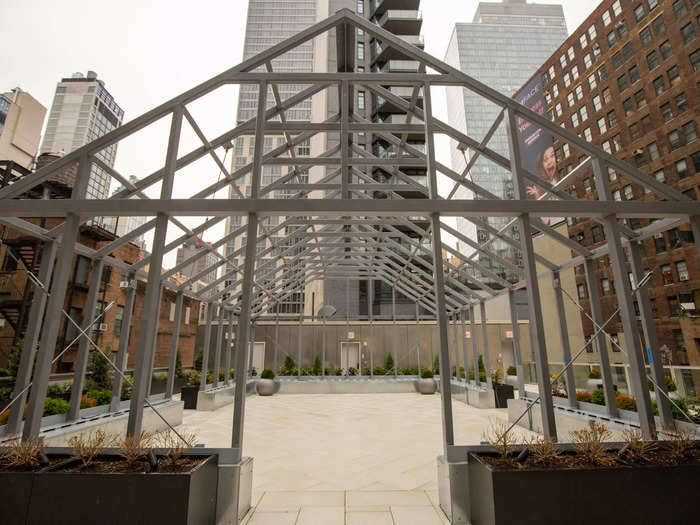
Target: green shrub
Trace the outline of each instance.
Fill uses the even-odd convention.
[[[387,375],[387,369],[381,366],[375,366],[373,372],[374,375],[382,376]]]
[[[69,402],[62,399],[46,398],[44,407],[43,416],[45,416],[68,413],[70,406]]]
[[[432,371],[430,369],[426,368],[422,370],[421,374],[421,378],[426,379],[435,377]]]
[[[513,376],[517,375],[517,370],[515,366],[512,365],[507,368],[507,375]]]
[[[155,373],[152,375],[152,379],[156,381],[160,381],[162,382],[166,381],[168,376],[167,372],[164,372],[160,373]]]
[[[4,386],[6,387],[0,387],[0,400],[9,400],[11,397],[13,391],[13,387],[9,386]]]
[[[278,373],[282,376],[294,376],[298,374],[297,365],[291,355],[287,355],[282,366],[280,368]]]
[[[23,346],[23,341],[20,341],[12,347],[9,355],[7,369],[7,376],[12,377],[16,377],[18,372]]]
[[[186,385],[190,387],[199,387],[201,382],[201,373],[196,370],[192,369],[185,372]]]
[[[588,376],[590,380],[591,379],[598,379],[602,378],[600,370],[596,368],[592,368],[589,372]]]
[[[385,365],[384,368],[391,373],[393,373],[395,365],[392,353],[388,353],[386,359]]]
[[[320,376],[322,372],[322,366],[321,359],[319,355],[316,355],[313,362],[312,369],[312,375],[316,376]]]
[[[133,391],[131,384],[125,380],[122,381],[122,382],[120,394],[120,400],[123,400],[122,401],[131,399],[132,393],[132,389]]]
[[[7,377],[10,375],[8,370],[5,368],[0,368],[0,377]]]
[[[99,387],[94,379],[90,378],[87,378],[84,382],[83,388],[82,389],[82,393],[84,394],[88,391],[93,390],[97,390]]]
[[[592,403],[600,405],[605,405],[605,399],[604,392],[602,388],[598,388],[592,393],[591,400]]]
[[[618,409],[622,409],[632,411],[637,411],[636,401],[633,397],[625,395],[619,394],[621,395],[616,396],[616,405]]]
[[[229,370],[229,379],[233,379],[235,375],[235,371],[233,368]]]
[[[674,419],[686,422],[688,421],[686,417],[683,412],[688,413],[688,405],[686,399],[674,399],[673,403],[669,403],[672,411],[672,416]],[[658,408],[656,400],[652,400],[652,406],[654,414],[658,416]]]
[[[87,397],[92,398],[96,400],[96,404],[100,406],[105,405],[111,403],[112,394],[110,390],[104,389],[99,390],[91,390],[86,393]]]
[[[256,375],[257,377],[257,371],[255,367],[252,367],[251,370],[251,376],[255,377]]]
[[[47,397],[59,397],[63,395],[67,392],[67,387],[63,384],[50,384],[47,389]]]
[[[497,384],[501,384],[503,381],[503,374],[501,369],[495,369],[491,375],[492,383]]]
[[[91,378],[96,384],[98,388],[102,389],[111,388],[112,383],[111,370],[111,365],[99,351],[93,351],[89,369]]]
[[[576,397],[578,401],[586,402],[591,403],[592,401],[592,395],[589,391],[581,390],[576,392]]]
[[[90,408],[97,406],[97,400],[91,397],[86,394],[84,394],[81,398],[80,407],[81,409]]]
[[[193,365],[196,370],[201,371],[203,363],[203,349],[201,348],[197,348],[195,352],[195,356],[194,363]]]
[[[183,376],[183,371],[181,357],[181,353],[180,349],[178,349],[176,354],[175,373],[175,377],[180,378],[184,377]]]
[[[352,376],[356,376],[358,375],[358,371],[356,368],[352,367],[351,366],[348,370],[348,375]]]
[[[434,359],[433,366],[433,373],[437,375],[438,374],[440,373],[440,366],[439,355],[436,355]]]
[[[669,376],[665,376],[667,391],[669,392],[673,392],[677,390],[677,387],[674,380]],[[654,384],[650,378],[649,377],[648,382],[649,389],[652,393],[655,389]]]
[[[266,367],[261,374],[261,379],[272,379],[276,378],[274,373],[271,369],[267,368]]]
[[[343,374],[342,368],[337,367],[336,369],[335,367],[335,371],[334,375],[337,376],[342,376]]]
[[[224,371],[220,371],[219,374],[218,381],[221,382],[225,381],[225,373]]]
[[[398,373],[401,375],[419,375],[419,369],[416,367],[405,367],[407,368],[400,369]]]

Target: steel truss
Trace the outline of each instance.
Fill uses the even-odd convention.
[[[218,306],[220,323],[236,315],[235,394],[232,448],[239,459],[242,447],[246,373],[252,322],[317,279],[382,280],[436,316],[440,349],[440,376],[448,379],[451,369],[448,332],[450,318],[464,327],[468,311],[474,332],[474,308],[484,310],[484,300],[508,293],[514,323],[513,290],[527,289],[531,340],[542,399],[540,405],[545,436],[556,437],[538,280],[551,274],[558,288],[558,271],[582,263],[587,269],[589,290],[598,289],[590,265],[595,258],[608,255],[614,269],[641,428],[651,438],[655,429],[627,271],[625,249],[632,251],[636,277],[640,279],[638,246],[641,240],[687,221],[700,240],[700,204],[406,42],[346,9],[199,85],[41,169],[0,190],[0,222],[43,241],[48,254],[58,246],[49,297],[33,305],[31,332],[37,335],[43,314],[44,321],[23,437],[38,435],[70,266],[75,253],[121,269],[131,276],[147,278],[128,428],[130,434],[139,434],[152,368],[161,286],[177,292],[172,368],[185,294],[207,302],[209,327]],[[333,29],[350,50],[356,27],[419,64],[416,73],[276,73],[271,61],[296,47]],[[171,127],[163,167],[133,183],[95,157],[98,152],[167,117]],[[207,137],[186,106],[224,86],[243,83],[259,85],[257,116],[212,139]],[[522,167],[516,132],[519,119],[539,127],[583,154],[582,163],[554,186]],[[459,86],[502,108],[489,133],[479,142],[433,116],[431,87]],[[202,239],[203,234],[230,216],[245,216],[247,222],[207,248],[217,262],[179,286],[168,278],[206,254],[200,252],[170,270],[163,270],[163,256],[190,239]],[[131,216],[154,217],[139,228],[97,251],[75,242],[80,225],[95,216]],[[546,225],[545,217],[585,217],[603,224],[608,244],[591,251]],[[177,172],[208,156],[224,177],[187,199],[172,198]],[[516,199],[504,201],[470,180],[469,171],[479,157],[511,172]],[[403,123],[371,123],[353,111],[354,91],[359,86],[407,112]],[[324,91],[338,89],[341,111],[322,122],[288,121],[286,111]],[[59,170],[78,165],[78,175],[70,200],[32,200],[20,198]],[[466,169],[461,174],[435,160],[434,134],[447,135],[471,155]],[[84,192],[94,163],[125,187],[109,200],[87,200]],[[609,189],[608,168],[649,190],[656,200],[616,202]],[[119,247],[147,231],[153,234],[151,255],[131,266],[109,256]],[[255,136],[253,162],[229,171],[220,156],[223,149],[242,136]],[[538,231],[575,252],[571,260],[560,265],[533,251],[533,235]],[[572,178],[590,169],[594,173],[598,200],[577,200],[565,191]],[[358,132],[376,136],[397,148],[397,156],[382,159],[353,143]],[[489,231],[492,237],[480,244],[440,221],[458,215]],[[294,147],[325,134],[340,137],[339,145],[315,156],[297,157]],[[455,453],[451,397],[442,395],[444,451],[452,458]],[[497,238],[523,252],[522,268],[496,255],[490,247]],[[487,257],[517,273],[519,282],[509,283],[477,262],[476,255]],[[488,146],[498,126],[507,128],[510,155],[506,158]],[[179,152],[183,122],[189,125],[203,145],[186,153]],[[193,294],[188,288],[199,277],[223,267],[218,281]],[[264,165],[288,166],[289,172],[266,186],[261,179]],[[66,222],[50,231],[24,220],[32,217],[63,217]],[[475,250],[468,256],[441,242],[443,234],[453,235]],[[257,240],[224,257],[217,249],[240,237]],[[642,318],[655,363],[659,363],[652,319]],[[327,167],[326,175],[303,184],[300,174],[310,167]],[[618,221],[627,218],[661,219],[634,231]],[[297,94],[282,101],[277,86],[294,83],[304,86]],[[28,341],[20,377],[29,378],[34,349]],[[262,146],[269,135],[283,135],[283,144],[265,153]],[[485,223],[484,216],[513,218],[499,231]],[[427,184],[421,184],[403,170],[413,167],[427,170]],[[389,183],[378,183],[371,175],[376,166],[391,174]],[[425,152],[406,142],[409,134],[425,136]],[[393,93],[387,86],[413,87],[409,101]],[[438,173],[453,183],[447,196],[438,192]],[[198,227],[188,228],[177,217],[207,217]],[[538,200],[527,199],[526,185],[535,185],[545,192]],[[264,229],[260,219],[267,216],[283,217],[279,225]],[[248,175],[251,179],[251,197],[246,199],[238,186]],[[453,199],[459,187],[474,193],[475,200]],[[216,191],[231,188],[236,198],[215,199]],[[144,191],[160,183],[160,198],[149,198]],[[648,295],[636,293],[644,312],[650,311]],[[170,223],[183,233],[166,243]],[[606,393],[612,385],[609,368],[602,371]],[[442,259],[443,248],[460,262],[457,266]],[[598,341],[601,359],[608,360],[604,339]],[[512,225],[519,225],[520,240],[508,235]],[[90,341],[82,341],[80,359],[86,356]],[[124,368],[125,345],[120,345],[119,366]],[[424,198],[404,198],[407,189],[421,194]],[[594,307],[594,321],[601,325],[600,310]],[[466,343],[462,340],[463,364],[467,363]],[[280,241],[287,227],[298,228]],[[257,253],[259,241],[270,245]],[[522,365],[517,362],[522,390]],[[487,276],[490,285],[473,275]],[[290,198],[277,198],[282,189]],[[389,198],[373,198],[380,191]],[[662,419],[669,407],[661,405]],[[416,103],[422,93],[423,109]]]

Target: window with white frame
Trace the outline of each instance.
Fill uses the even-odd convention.
[[[579,39],[580,43],[581,49],[585,49],[587,47],[588,43],[587,35],[585,33],[581,35]]]

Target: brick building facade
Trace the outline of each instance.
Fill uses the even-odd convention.
[[[26,328],[26,320],[34,288],[24,269],[24,262],[37,273],[40,260],[40,243],[9,228],[4,228],[1,232],[3,242],[0,246],[0,320],[0,367],[5,367],[13,345],[22,341]],[[122,269],[109,267],[106,263],[103,272],[97,307],[98,313],[114,300],[114,304],[101,319],[97,330],[92,333],[95,342],[107,353],[115,354],[118,350],[126,291],[119,284],[127,279]],[[64,309],[78,324],[82,323],[92,264],[87,257],[76,255],[71,271]],[[168,367],[174,315],[175,291],[165,288],[162,295],[154,364],[154,368],[163,369]],[[186,296],[183,305],[183,316],[178,345],[184,367],[192,366],[200,302]],[[129,339],[127,369],[131,369],[135,363],[146,282],[138,279],[137,289]],[[83,225],[77,242],[96,250],[114,240],[114,235],[94,225]],[[116,259],[132,264],[139,260],[140,250],[136,245],[129,243],[115,250],[112,256]],[[67,319],[63,319],[59,333],[57,349],[63,350],[76,336],[78,331]],[[55,365],[54,372],[70,372],[78,349],[77,342]],[[61,223],[60,219],[30,220],[49,230]],[[24,261],[18,264],[7,254],[8,246]]]
[[[645,173],[697,200],[700,190],[700,143],[697,139],[698,113],[700,106],[700,37],[700,0],[604,0],[530,79],[541,77],[545,92],[546,110],[552,120],[635,166]],[[663,353],[667,365],[700,365],[700,262],[689,224],[679,226],[644,242],[644,267],[652,271],[649,290],[660,343],[671,351]],[[605,257],[595,262],[604,320],[614,313],[618,306],[609,259]],[[588,219],[568,220],[569,237],[590,249],[605,243],[604,227]],[[614,200],[655,200],[659,198],[610,169],[608,175]],[[597,199],[592,172],[589,168],[566,183],[565,190],[578,199]],[[574,148],[559,141],[554,144],[560,180],[584,159]],[[583,306],[590,312],[583,266],[576,269],[577,294]],[[619,315],[605,329],[612,335],[623,332]],[[625,225],[634,229],[646,226],[650,220],[627,220]],[[594,331],[592,323],[582,315],[584,334],[589,337]],[[596,352],[592,344],[588,351]]]

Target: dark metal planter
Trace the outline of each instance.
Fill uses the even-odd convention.
[[[514,399],[514,386],[507,384],[498,384],[494,383],[493,388],[495,399],[495,408],[507,408],[507,399]]]
[[[471,453],[469,457],[469,497],[472,525],[493,525],[563,523],[570,524],[613,523],[617,525],[631,525],[665,523],[683,524],[696,523],[698,514],[697,481],[700,477],[700,465],[662,466],[640,466],[592,469],[508,470],[493,470],[478,454]]]
[[[3,503],[0,507],[0,524],[23,523],[35,525],[88,523],[95,524],[162,523],[187,525],[214,524],[216,519],[217,475],[217,456],[210,456],[191,471],[178,473],[87,473],[73,472],[0,473],[0,496]]]
[[[181,399],[184,403],[184,409],[197,409],[197,401],[198,397],[199,387],[191,386],[183,386],[181,390]]]

